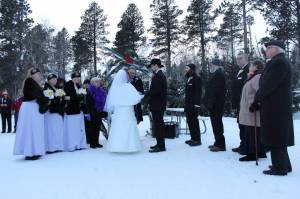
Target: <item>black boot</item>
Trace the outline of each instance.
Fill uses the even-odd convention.
[[[25,160],[37,160],[42,156],[37,155],[35,156],[27,156],[26,155]]]
[[[264,173],[262,174],[269,175],[284,176],[288,174],[287,173],[286,171],[279,171],[271,169],[270,170],[266,170],[262,172]]]
[[[239,161],[243,162],[244,161],[255,161],[256,159],[256,158],[255,154],[250,154],[248,155],[247,155],[241,158],[239,158]]]
[[[158,146],[148,151],[151,153],[155,153],[162,152],[166,151],[165,147],[160,147]]]

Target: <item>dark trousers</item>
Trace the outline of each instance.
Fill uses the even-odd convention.
[[[165,148],[165,140],[164,125],[163,114],[164,116],[164,111],[151,111],[151,114],[153,119],[153,123],[154,137],[156,138],[157,144],[160,147]]]
[[[91,121],[86,119],[85,117],[84,120],[85,128],[86,136],[87,144],[90,144],[91,134]]]
[[[2,125],[2,132],[5,132],[6,130],[6,121],[8,125],[8,131],[6,132],[11,132],[12,128],[11,120],[12,116],[11,114],[3,113],[1,113]]]
[[[90,135],[90,144],[91,146],[95,146],[99,145],[99,142],[100,128],[102,124],[103,126],[102,122],[102,118],[100,113],[98,113],[96,114],[91,117]]]
[[[244,126],[239,124],[239,126],[238,124],[239,128],[240,132],[239,130],[240,138],[240,144],[239,148],[240,148],[244,147],[245,143],[245,130]]]
[[[198,116],[198,112],[195,110],[186,110],[186,114],[187,122],[189,129],[191,137],[191,140],[195,141],[199,141],[201,142],[200,130]]]
[[[290,170],[291,172],[292,168],[291,163],[289,157],[287,149],[287,147],[270,147],[271,152],[272,168],[273,169],[277,171],[281,171],[286,172]]]
[[[210,111],[210,116],[211,124],[212,126],[215,139],[214,147],[215,146],[216,146],[223,149],[226,149],[225,143],[224,130],[222,119],[223,113],[222,111],[214,110],[212,111]]]
[[[16,111],[14,115],[14,120],[15,118],[14,125],[14,130],[16,131],[18,119],[19,112]]]

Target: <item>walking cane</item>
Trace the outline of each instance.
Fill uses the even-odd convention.
[[[255,141],[255,148],[256,162],[256,166],[258,166],[258,153],[257,138],[257,129],[256,114],[257,113],[255,110],[254,115],[254,127]]]

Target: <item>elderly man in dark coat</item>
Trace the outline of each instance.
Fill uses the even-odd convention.
[[[223,70],[221,66],[221,61],[218,59],[213,59],[210,65],[210,70],[211,76],[206,87],[204,100],[204,104],[209,112],[211,122],[215,139],[215,143],[209,146],[210,151],[214,152],[225,151],[226,149],[224,133],[224,129],[222,119],[224,111],[226,88],[225,76]]]
[[[239,114],[240,108],[240,103],[242,91],[244,85],[247,79],[247,77],[249,70],[249,66],[248,55],[244,53],[239,53],[236,59],[237,63],[240,68],[240,69],[234,80],[232,84],[232,101],[231,99],[233,109],[236,110],[237,115]],[[240,148],[243,147],[244,143],[244,126],[239,124],[240,135],[240,145],[237,147],[232,149],[233,152],[239,152],[240,154]],[[237,122],[239,123],[239,120],[237,116]]]
[[[283,42],[279,41],[272,41],[266,44],[266,55],[269,60],[263,73],[260,80],[260,87],[256,94],[254,101],[250,108],[250,111],[261,109],[261,119],[262,143],[269,147],[271,154],[272,164],[269,169],[263,172],[264,174],[271,175],[287,175],[287,173],[292,171],[292,167],[288,155],[287,146],[294,146],[294,136],[292,112],[292,103],[291,80],[291,67],[285,55],[285,46]]]
[[[140,94],[144,94],[144,89],[142,80],[138,77],[136,75],[136,69],[134,67],[130,67],[128,70],[128,73],[129,79],[131,83],[136,89]],[[137,120],[138,125],[142,120],[143,122],[143,115],[141,103],[140,103],[134,106],[135,115]]]

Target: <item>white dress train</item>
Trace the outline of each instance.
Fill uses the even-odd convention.
[[[63,117],[57,113],[53,113],[47,112],[45,115],[45,148],[47,152],[50,152],[61,151],[64,149],[63,140],[64,132],[64,128]]]
[[[19,113],[19,118],[17,124],[16,135],[14,149],[14,155],[23,155],[27,156],[44,155],[45,153],[45,148],[44,125],[44,114],[39,113],[39,106],[35,100],[33,101],[27,101],[22,103]]]
[[[108,140],[107,149],[110,152],[123,152],[121,153],[137,152],[142,150],[142,145],[140,139],[138,130],[137,126],[137,122],[135,117],[134,110],[133,106],[117,106],[119,107],[115,107],[114,112],[111,116],[111,125],[109,131],[109,136]]]

